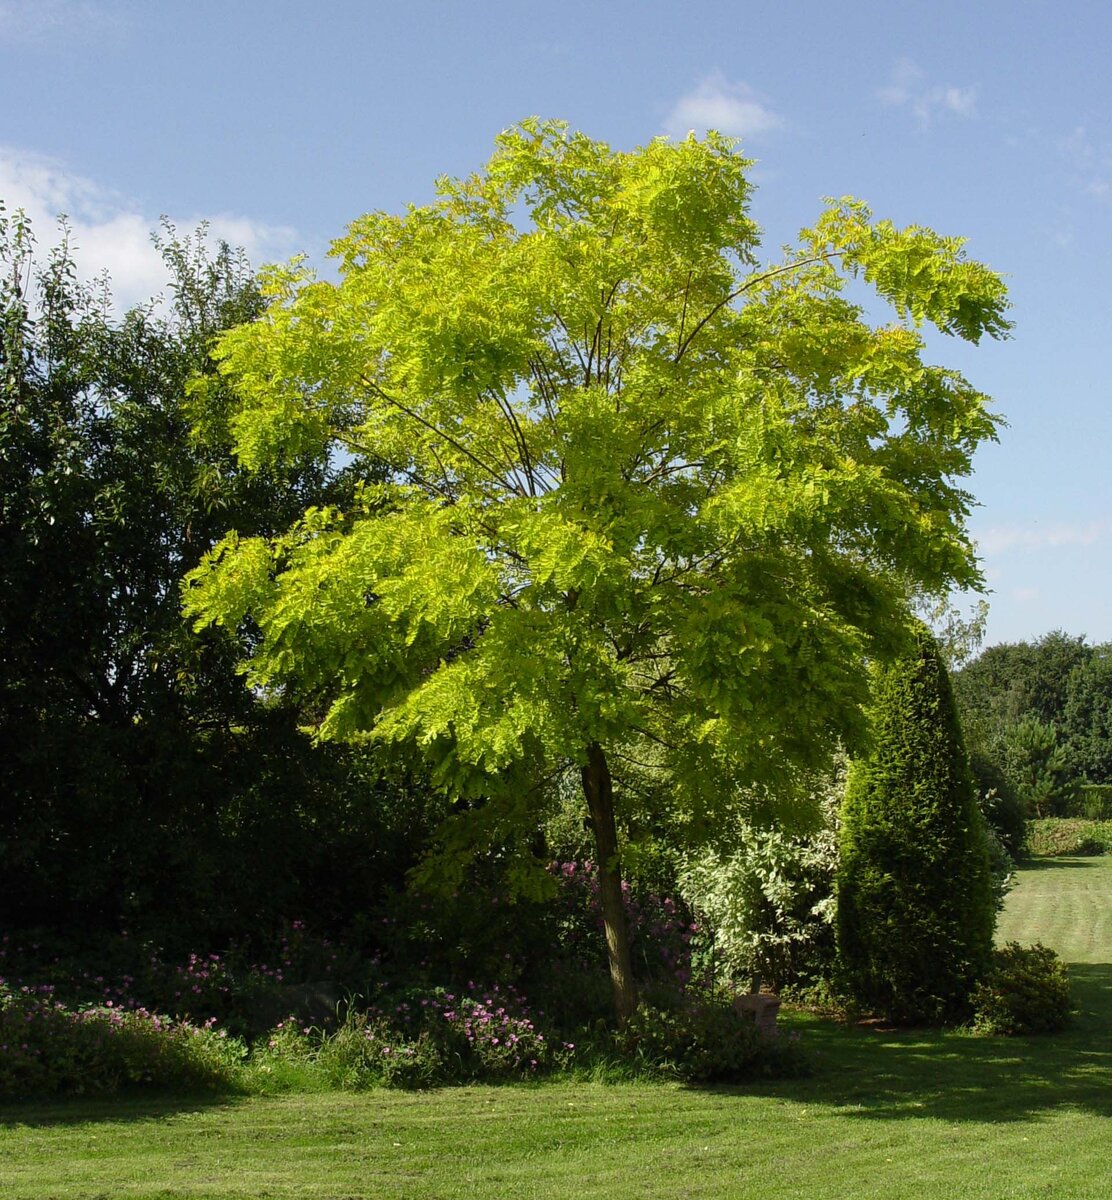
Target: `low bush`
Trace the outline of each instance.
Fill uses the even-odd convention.
[[[1027,832],[1027,852],[1033,856],[1087,856],[1104,854],[1112,851],[1112,822],[1087,820],[1080,818],[1046,818],[1029,821]]]
[[[751,1019],[735,1010],[733,992],[712,992],[702,995],[688,993],[673,1007],[660,1007],[643,1003],[613,1040],[617,1051],[643,1073],[690,1082],[733,1082],[752,1077],[804,1073],[807,1064],[793,1043],[767,1040],[759,1032]]]
[[[158,1012],[195,1026],[216,1025],[249,1041],[265,1032],[310,989],[316,995],[344,994],[338,979],[364,977],[369,969],[354,953],[307,929],[303,921],[296,920],[282,925],[273,936],[222,946],[220,953],[209,951],[167,955],[161,947],[137,939],[125,932],[84,943],[71,934],[37,930],[0,937],[0,976],[34,988],[49,987],[54,998],[74,1010],[107,1009]]]
[[[333,1034],[301,1025],[292,1018],[279,1024],[258,1047],[251,1064],[254,1075],[297,1078],[306,1065],[332,1086],[355,1090],[380,1087],[418,1088],[444,1084],[529,1078],[569,1064],[574,1045],[543,1033],[521,996],[512,987],[480,989],[473,984],[461,994],[445,989],[400,993],[367,1009],[349,1008],[342,1024]]]
[[[1112,821],[1112,784],[1080,784],[1067,807],[1066,816],[1082,818],[1097,821]]]
[[[980,1034],[1021,1035],[1049,1032],[1063,1028],[1069,1021],[1071,1010],[1070,982],[1067,968],[1053,951],[1039,944],[1027,948],[1013,942],[995,952],[990,972],[975,988],[971,998],[974,1010],[973,1029]]]
[[[377,1086],[415,1089],[448,1082],[451,1074],[449,1059],[427,1030],[420,1031],[414,1039],[407,1038],[383,1019],[352,1011],[335,1033],[321,1037],[315,1056],[316,1063],[330,1084],[349,1090],[361,1090]]]
[[[209,1023],[197,1026],[139,1009],[127,1011],[113,1007],[74,1009],[55,999],[49,986],[14,988],[0,981],[0,1099],[17,1099],[67,1093],[111,1093],[129,1085],[182,1090],[227,1089],[236,1085],[246,1047]]]
[[[848,1023],[856,1022],[863,1014],[853,998],[838,988],[836,980],[819,979],[802,985],[791,985],[781,990],[780,995],[784,1003],[794,1008],[832,1019]]]

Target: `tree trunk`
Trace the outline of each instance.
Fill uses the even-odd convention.
[[[624,1024],[636,1009],[638,998],[633,976],[628,924],[623,900],[613,803],[612,780],[604,752],[596,742],[588,746],[588,762],[582,769],[582,784],[594,834],[600,887],[600,896],[615,1010],[619,1024]]]

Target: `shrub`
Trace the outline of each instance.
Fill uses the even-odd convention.
[[[970,763],[977,787],[981,812],[990,831],[994,833],[1008,855],[1013,859],[1019,857],[1024,843],[1027,819],[1023,803],[1011,788],[1002,772],[986,761],[982,756],[978,758],[978,768],[974,768],[974,759]],[[999,781],[986,786],[985,779],[992,779]]]
[[[831,801],[823,806],[825,826],[812,836],[802,837],[742,824],[734,830],[729,851],[708,850],[690,863],[681,878],[682,893],[711,932],[715,968],[733,980],[757,975],[779,990],[787,986],[805,986],[830,975],[834,954],[834,876],[837,863],[836,809],[840,799],[840,780],[829,785]]]
[[[540,1028],[544,1013],[534,1014],[514,986],[481,988],[472,983],[459,992],[442,989],[413,994],[395,1008],[395,1019],[411,1037],[426,1031],[442,1051],[455,1079],[491,1080],[534,1076],[563,1064],[573,1047]]]
[[[1014,860],[1000,840],[994,828],[988,825],[985,829],[995,911],[999,913],[1003,908],[1008,894],[1014,886],[1016,881],[1015,869],[1016,865]]]
[[[366,1010],[349,1009],[341,1026],[331,1034],[302,1026],[292,1019],[279,1024],[259,1049],[254,1069],[271,1075],[294,1064],[311,1064],[334,1086],[359,1090],[377,1086],[415,1088],[447,1083],[527,1078],[568,1063],[574,1046],[544,1033],[514,988],[479,989],[472,985],[462,994],[445,989],[410,990]]]
[[[124,933],[92,939],[53,931],[26,931],[20,936],[0,935],[0,975],[30,986],[50,985],[54,998],[77,1010],[104,1008],[157,1012],[194,1025],[215,1024],[249,1041],[268,1031],[281,1016],[297,1008],[317,1022],[331,1018],[344,992],[336,980],[340,974],[363,981],[371,966],[329,939],[309,932],[301,920],[280,926],[274,936],[220,946],[220,952],[187,952],[168,957],[162,948]]]
[[[348,1089],[361,1090],[376,1086],[407,1088],[429,1087],[447,1080],[450,1073],[442,1050],[426,1029],[413,1038],[408,1038],[383,1018],[351,1010],[339,1029],[334,1034],[322,1037],[316,1055],[316,1061],[331,1084]]]
[[[1039,944],[1024,948],[1013,941],[995,952],[991,969],[974,990],[971,998],[974,1012],[973,1027],[977,1032],[987,1034],[1018,1035],[1033,1034],[1061,1029],[1068,1023],[1071,1012],[1070,982],[1067,968],[1051,950]]]
[[[1112,821],[1112,784],[1079,783],[1060,815],[1069,818],[1079,818],[1092,821]]]
[[[931,634],[920,626],[914,653],[876,672],[872,709],[873,743],[871,753],[851,766],[844,802],[839,862],[837,928],[839,963],[845,989],[863,1007],[893,1020],[934,1022],[965,1016],[971,987],[984,975],[991,954],[995,907],[985,831],[958,724],[947,674]]]
[[[719,1004],[691,1004],[675,1009],[667,1009],[641,1004],[617,1038],[619,1049],[651,1072],[691,1081],[728,1080],[741,1077],[749,1063],[758,1055],[758,1036],[755,1025],[734,1012],[731,1007]]]
[[[1028,822],[1027,841],[1027,852],[1034,856],[1078,856],[1099,855],[1112,851],[1112,822],[1099,822],[1076,818],[1045,818]]]
[[[189,1090],[230,1088],[237,1082],[239,1066],[246,1052],[244,1044],[207,1024],[199,1026],[140,1010],[125,1011],[112,1007],[76,1010],[54,999],[50,986],[13,988],[0,981],[0,1098],[8,1099],[66,1093],[113,1092],[128,1085]]]
[[[689,993],[675,1007],[659,1007],[643,1003],[615,1037],[616,1050],[648,1074],[692,1082],[735,1081],[760,1075],[801,1073],[805,1063],[792,1047],[763,1040],[752,1020],[734,1010],[732,992],[713,992],[702,995]]]

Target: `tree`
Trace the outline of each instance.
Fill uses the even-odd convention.
[[[461,804],[441,843],[440,871],[491,841],[516,849],[519,885],[534,879],[526,835],[542,821],[547,779],[576,770],[601,869],[603,913],[616,1010],[623,1020],[637,1004],[621,897],[622,796],[614,794],[612,764],[626,756],[648,764],[662,777],[659,818],[676,837],[697,836],[735,803],[742,785],[774,785],[802,766],[824,765],[835,743],[860,740],[867,658],[888,657],[901,641],[908,592],[979,584],[964,521],[971,498],[956,485],[995,426],[984,397],[956,373],[922,363],[921,320],[969,340],[1006,333],[1004,289],[995,274],[964,256],[959,241],[879,222],[856,200],[833,204],[778,265],[758,266],[745,161],[717,134],[619,152],[559,124],[529,120],[501,135],[486,171],[462,180],[440,179],[434,204],[359,218],[335,247],[340,282],[319,281],[299,262],[266,275],[266,316],[222,337],[216,356],[240,403],[230,422],[243,464],[296,462],[342,446],[357,469],[378,476],[349,508],[313,508],[283,536],[265,540],[230,534],[191,577],[184,601],[199,625],[252,626],[246,676],[252,688],[313,698],[320,739],[375,739],[421,756]],[[848,279],[861,279],[894,307],[897,320],[875,329],[842,293]]]
[[[933,638],[925,628],[918,631],[916,653],[877,670],[874,688],[872,749],[851,766],[843,807],[837,889],[838,952],[846,983],[856,999],[871,1010],[893,1019],[933,1021],[958,1016],[988,963],[992,947],[995,908],[986,838],[945,667]]]
[[[46,257],[37,257],[30,224],[18,213],[8,219],[0,209],[0,540],[0,810],[0,908],[6,921],[72,926],[161,914],[209,914],[226,890],[216,884],[229,808],[249,809],[256,780],[282,777],[288,788],[311,772],[290,753],[297,713],[260,713],[236,676],[236,656],[222,639],[193,633],[180,612],[180,581],[230,524],[264,535],[285,529],[308,504],[326,497],[327,476],[319,463],[292,471],[242,472],[221,437],[226,392],[214,378],[191,412],[212,435],[205,446],[191,441],[186,384],[198,372],[215,372],[207,353],[215,333],[259,314],[262,299],[245,258],[224,245],[209,251],[204,230],[182,238],[167,226],[159,242],[173,281],[169,295],[114,318],[107,283],[89,287],[78,280],[65,235]],[[337,789],[322,781],[290,796],[290,805]]]
[[[1017,793],[1028,813],[1038,818],[1065,814],[1068,802],[1076,789],[1069,772],[1065,754],[1054,726],[1044,724],[1031,715],[1008,727],[1004,738],[1004,758],[1009,778],[1014,781]]]
[[[1066,703],[1069,679],[1075,670],[1084,667],[1092,653],[1084,638],[1072,636],[1059,630],[1050,632],[1034,642],[1005,643],[990,647],[954,674],[954,691],[967,733],[979,743],[1000,743],[1006,728],[1029,716],[1044,725],[1059,725]]]
[[[954,675],[954,689],[967,742],[980,774],[987,765],[1005,776],[1007,788],[1025,799],[1033,816],[1064,810],[1080,784],[1112,784],[1112,669],[1107,647],[1089,645],[1083,637],[1054,631],[1032,642],[1002,644],[988,648]]]
[[[1112,785],[1112,644],[1095,645],[1086,663],[1072,671],[1068,679],[1067,694],[1060,721],[1065,753],[1075,778],[1083,778],[1092,783]]]

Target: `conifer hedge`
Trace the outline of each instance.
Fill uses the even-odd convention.
[[[967,1013],[970,992],[988,968],[992,947],[995,913],[986,836],[946,670],[931,633],[924,627],[917,631],[914,652],[876,673],[873,696],[871,753],[851,766],[844,801],[838,876],[838,952],[844,987],[861,1007],[889,1019],[908,1022],[936,1022],[958,1019]]]

